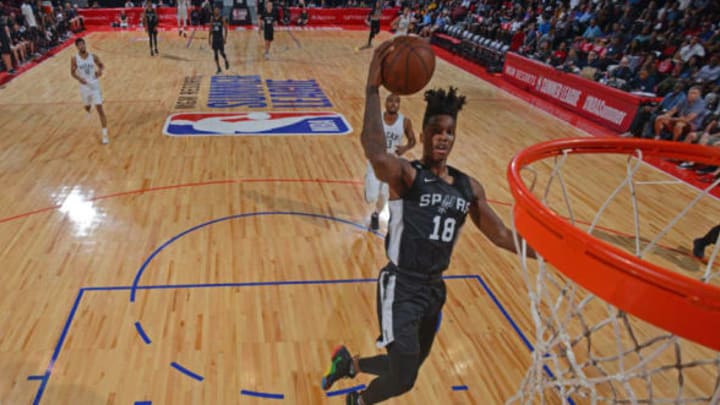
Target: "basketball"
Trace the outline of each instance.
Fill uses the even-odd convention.
[[[394,93],[401,95],[410,95],[423,89],[432,78],[435,68],[435,55],[429,43],[420,37],[410,36],[400,36],[393,40],[394,50],[387,55],[383,62],[382,69],[382,83],[385,88]]]

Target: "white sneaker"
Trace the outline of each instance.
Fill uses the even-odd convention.
[[[102,135],[102,139],[101,141],[103,145],[109,144],[109,137],[105,134]]]
[[[269,57],[269,53],[265,53],[264,56],[265,60],[269,60],[270,56]]]

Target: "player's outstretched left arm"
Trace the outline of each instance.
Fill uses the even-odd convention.
[[[101,77],[102,74],[104,69],[104,65],[103,63],[97,55],[93,54],[93,58],[97,67],[96,72],[96,76],[97,78]]]
[[[378,179],[388,184],[391,191],[391,197],[405,195],[414,181],[416,172],[407,160],[399,158],[392,153],[388,153],[382,119],[380,103],[379,90],[382,80],[382,63],[385,58],[393,49],[391,41],[387,41],[379,46],[375,51],[370,65],[366,88],[366,100],[361,142],[365,155],[370,162]]]
[[[517,252],[512,232],[503,222],[489,205],[482,185],[475,179],[471,178],[470,181],[474,197],[470,207],[470,215],[474,223],[487,238],[495,245],[502,248],[515,253]],[[527,257],[536,258],[534,250],[528,245]]]

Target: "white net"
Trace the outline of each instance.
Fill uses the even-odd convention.
[[[524,279],[529,293],[531,315],[535,328],[532,363],[518,391],[507,403],[540,404],[551,403],[634,404],[720,404],[720,354],[696,343],[680,338],[622,311],[590,293],[559,272],[542,258],[542,247],[538,247],[538,261],[526,258],[527,247],[523,241],[519,246]],[[642,238],[639,230],[653,227],[641,224],[649,214],[643,210],[637,187],[669,187],[678,181],[654,180],[645,173],[638,175],[640,169],[647,171],[640,151],[627,158],[619,185],[594,201],[606,201],[599,207],[591,221],[583,222],[577,218],[579,211],[588,212],[587,194],[581,190],[583,182],[568,179],[577,177],[578,165],[564,175],[570,154],[566,152],[551,161],[541,161],[523,168],[523,177],[536,198],[556,213],[566,216],[575,226],[585,229],[595,237],[614,240],[598,231],[603,216],[611,208],[616,213],[620,204],[633,221],[627,221],[628,233],[617,244],[645,260],[658,251],[659,241],[680,224],[686,225],[683,219],[696,208],[701,201],[713,199],[707,195],[720,181],[716,180],[705,189],[690,197],[667,223],[654,226],[654,238]],[[708,283],[720,284],[720,271],[715,264],[720,246],[720,241],[716,241],[704,269],[689,275]],[[720,325],[707,325],[707,334],[720,334]],[[707,229],[694,229],[690,232],[704,233]],[[709,223],[719,218],[708,214]],[[584,184],[592,183],[593,179],[585,178]],[[572,158],[584,159],[583,154]]]

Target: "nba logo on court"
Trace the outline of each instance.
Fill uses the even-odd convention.
[[[344,135],[349,133],[353,130],[343,115],[332,112],[251,112],[247,113],[180,113],[169,116],[164,127],[164,134],[177,137],[190,136],[212,136],[223,135],[246,136],[307,135]]]

